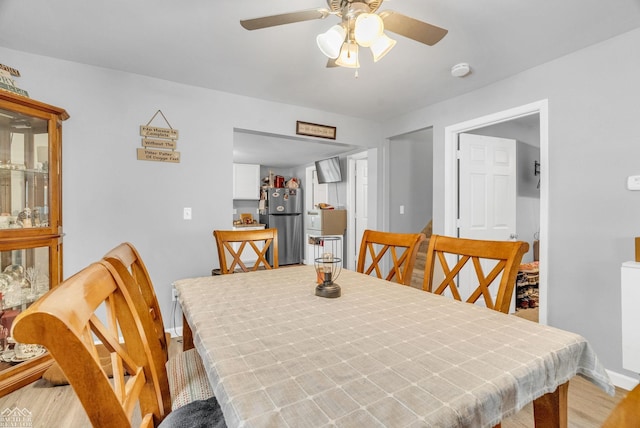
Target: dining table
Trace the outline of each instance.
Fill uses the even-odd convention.
[[[492,427],[533,401],[536,427],[567,427],[567,382],[578,374],[613,396],[614,387],[590,344],[581,335],[349,270],[343,269],[335,281],[341,288],[340,298],[316,297],[317,275],[313,266],[297,265],[253,272],[181,279],[174,283],[186,323],[183,327],[186,347],[194,345],[201,358],[228,427]]]

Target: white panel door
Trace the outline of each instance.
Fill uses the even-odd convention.
[[[459,236],[474,239],[497,240],[511,240],[517,238],[516,229],[516,140],[468,134],[460,134],[459,145]],[[477,284],[471,283],[476,274],[469,271],[462,273],[459,279],[466,297]],[[485,274],[493,268],[496,262],[484,262],[483,267]],[[498,288],[491,291],[494,298]],[[511,312],[516,308],[513,302]]]
[[[476,239],[505,240],[514,239],[516,232],[516,140],[468,134],[460,134],[459,199],[459,236]]]
[[[368,219],[368,202],[367,198],[368,190],[368,159],[358,159],[356,162],[355,189],[356,189],[355,196],[355,253],[351,259],[352,267],[355,271],[360,244],[362,240],[363,232],[367,229]]]

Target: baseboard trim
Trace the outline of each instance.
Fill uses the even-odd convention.
[[[612,382],[615,386],[629,391],[636,387],[640,382],[639,380],[607,369],[606,371],[608,374]]]

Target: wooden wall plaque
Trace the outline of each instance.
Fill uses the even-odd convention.
[[[143,148],[137,148],[137,159],[142,160],[162,162],[179,163],[180,161],[180,152],[163,150],[159,150]]]
[[[146,147],[156,148],[171,149],[173,150],[177,148],[177,142],[174,140],[165,140],[155,139],[143,138],[142,143],[143,147],[148,148]]]
[[[296,124],[296,134],[300,135],[311,136],[336,140],[336,127],[305,122],[297,121]]]
[[[176,140],[178,139],[178,130],[170,128],[164,128],[149,126],[140,126],[140,135],[144,137],[155,137]]]
[[[177,141],[179,133],[177,129],[172,128],[162,111],[158,110],[147,124],[140,126],[140,136],[142,136],[142,148],[137,148],[137,159],[141,160],[161,162],[180,163],[180,152],[174,151],[177,147]],[[170,128],[150,126],[151,123],[159,113]]]

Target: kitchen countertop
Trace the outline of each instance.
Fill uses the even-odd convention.
[[[252,228],[263,228],[267,226],[265,224],[255,223],[253,224],[245,224],[233,225],[233,229]]]

